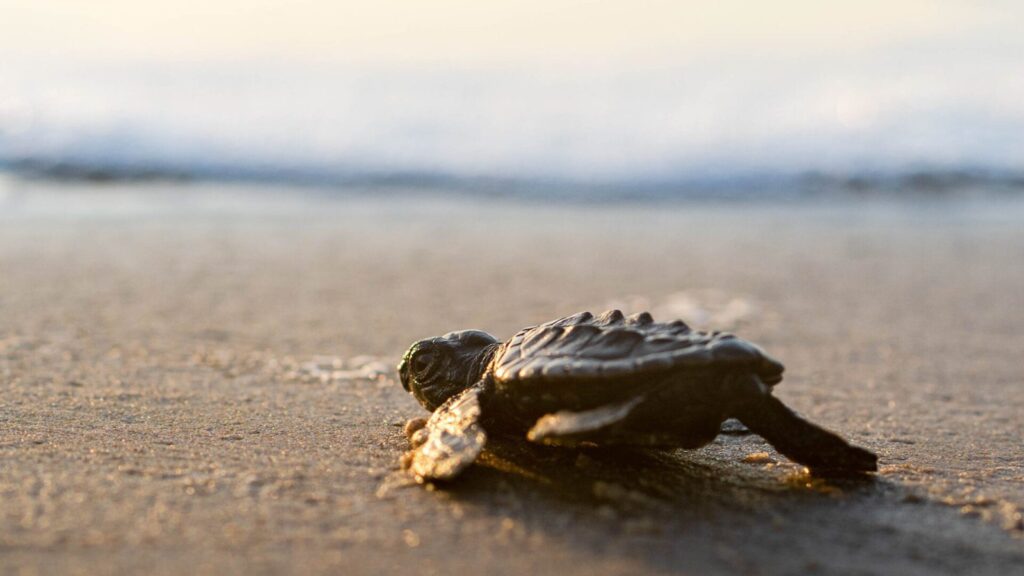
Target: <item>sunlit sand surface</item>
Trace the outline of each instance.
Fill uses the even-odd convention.
[[[817,573],[1006,574],[1024,570],[1024,458],[1020,364],[1024,307],[1024,203],[1006,198],[921,202],[597,204],[534,205],[470,200],[427,194],[338,195],[225,186],[120,185],[106,188],[20,183],[0,197],[0,559],[17,573],[168,573],[281,572],[408,573]],[[397,469],[406,418],[423,414],[388,370],[409,343],[427,336],[472,326],[506,338],[519,328],[576,311],[611,306],[691,316],[694,322],[725,327],[761,344],[788,367],[777,393],[793,408],[879,454],[881,469],[873,482],[831,482],[810,477],[755,436],[732,432],[695,452],[565,451],[497,439],[478,465],[456,484],[431,490],[408,483]]]

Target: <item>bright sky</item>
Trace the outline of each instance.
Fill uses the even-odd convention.
[[[496,63],[574,63],[639,59],[678,61],[711,51],[784,54],[790,51],[846,51],[898,43],[990,34],[993,28],[1009,29],[1022,14],[1012,3],[939,0],[863,0],[856,2],[823,2],[819,0],[780,0],[775,2],[636,0],[589,1],[553,0],[375,0],[371,1],[305,0],[174,0],[0,0],[0,55],[7,57],[100,60],[228,60],[272,57],[287,60],[369,63],[435,61],[462,64]]]

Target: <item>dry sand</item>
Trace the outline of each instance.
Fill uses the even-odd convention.
[[[686,204],[653,206],[537,206],[402,196],[375,199],[215,187],[114,186],[101,189],[8,181],[0,187],[0,574],[198,573],[615,574],[639,573],[1006,574],[1024,572],[1024,464],[1021,356],[1024,346],[1024,203],[1007,199],[918,203],[851,202],[841,205]],[[879,453],[882,467],[875,481],[856,485],[814,482],[755,436],[724,436],[698,452],[563,452],[500,441],[462,480],[442,490],[409,485],[395,468],[406,444],[399,425],[422,411],[389,374],[379,375],[416,338],[473,326],[506,337],[519,327],[576,311],[616,305],[732,328],[764,346],[789,368],[777,393],[799,411]]]

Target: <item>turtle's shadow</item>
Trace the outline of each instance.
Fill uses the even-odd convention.
[[[492,438],[476,463],[454,482],[436,486],[477,529],[492,531],[500,544],[509,532],[522,546],[534,546],[536,541],[556,543],[550,548],[538,548],[538,563],[559,557],[558,547],[571,548],[569,567],[581,557],[595,566],[618,566],[622,572],[763,573],[854,572],[866,556],[877,565],[906,565],[909,559],[932,572],[959,573],[983,562],[1019,562],[1019,556],[1002,552],[992,560],[984,548],[960,549],[932,562],[921,550],[942,549],[957,541],[942,532],[916,529],[920,526],[952,526],[958,519],[957,511],[907,497],[910,493],[900,484],[881,477],[824,480],[811,477],[800,467],[771,456],[744,457],[767,447],[759,438],[721,435],[708,448],[692,451],[658,451],[631,449],[560,449],[533,445],[517,439]]]
[[[524,502],[538,502],[546,506],[568,506],[600,511],[602,517],[655,517],[666,515],[679,519],[694,515],[705,517],[709,514],[753,512],[774,506],[801,502],[805,504],[838,497],[857,498],[885,491],[888,485],[869,476],[835,479],[812,478],[802,467],[783,462],[777,464],[743,463],[735,455],[722,457],[720,450],[668,451],[632,448],[591,448],[573,449],[538,446],[515,439],[494,438],[476,463],[462,478],[446,487],[452,497],[470,500],[485,500],[496,484],[521,495]],[[727,445],[741,443],[744,439],[724,437],[718,441]]]
[[[791,544],[794,534],[801,534],[814,548],[836,538],[836,507],[870,498],[885,482],[828,482],[811,479],[800,467],[784,464],[767,470],[764,464],[747,464],[739,461],[753,438],[718,438],[711,448],[693,451],[658,451],[638,449],[569,449],[538,446],[517,440],[490,439],[483,455],[456,482],[440,487],[450,498],[501,527],[521,528],[525,538],[536,535],[583,552],[587,558],[630,566],[628,571],[676,571],[686,568],[694,572],[721,571],[757,572],[756,551],[737,552],[739,544],[755,537],[762,555]]]

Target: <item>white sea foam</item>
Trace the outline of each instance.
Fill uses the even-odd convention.
[[[853,173],[911,168],[1017,170],[1024,165],[1024,58],[971,56],[933,61],[928,51],[909,51],[893,62],[890,53],[843,62],[805,56],[791,61],[709,60],[665,66],[619,66],[533,70],[522,67],[448,69],[235,63],[218,65],[30,67],[12,64],[0,79],[0,162],[44,167],[61,164],[171,172],[190,176],[311,177],[403,173],[474,177],[557,179],[584,182],[637,182],[810,171]]]

